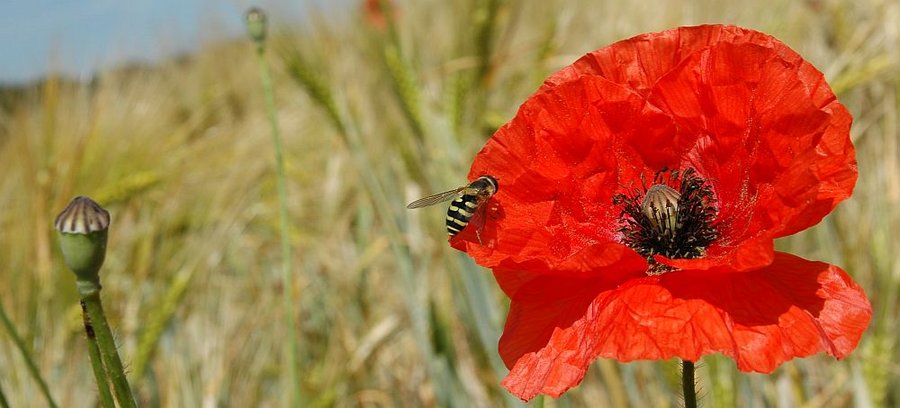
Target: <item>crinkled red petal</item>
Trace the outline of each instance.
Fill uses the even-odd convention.
[[[503,385],[521,399],[528,400],[539,394],[558,396],[581,381],[590,363],[597,357],[612,358],[622,361],[680,358],[695,361],[706,354],[721,353],[734,359],[740,370],[768,373],[787,360],[823,352],[841,359],[854,350],[871,318],[871,306],[861,288],[836,266],[810,261],[786,253],[776,253],[772,265],[755,271],[736,274],[718,274],[699,271],[683,271],[632,280],[618,287],[573,281],[545,285],[547,296],[537,296],[541,282],[520,292],[535,294],[513,300],[514,320],[509,321],[500,344],[504,361],[515,362]],[[555,327],[540,350],[516,355],[526,348],[515,344],[521,337],[533,335],[535,326],[546,327]],[[558,320],[548,322],[548,316],[538,311],[549,307]],[[601,291],[589,302],[590,290]],[[574,317],[577,308],[583,310],[581,317]]]
[[[506,329],[500,341],[500,355],[509,368],[523,354],[539,350],[544,347],[556,327],[566,327],[577,319],[582,317],[586,308],[599,293],[609,290],[630,280],[642,278],[647,268],[646,260],[629,250],[618,251],[607,249],[607,253],[597,253],[598,248],[592,247],[573,257],[572,262],[591,262],[592,258],[606,260],[606,265],[601,265],[595,260],[587,269],[592,273],[584,273],[581,265],[561,270],[548,270],[538,273],[504,265],[494,268],[494,275],[501,287],[512,301],[506,324]]]
[[[584,75],[595,75],[624,86],[646,96],[658,80],[678,65],[686,58],[701,50],[721,44],[754,44],[766,47],[786,47],[776,39],[764,33],[729,25],[698,25],[700,26],[680,27],[660,32],[643,34],[617,42],[607,47],[588,53],[572,64],[551,75],[545,82],[542,88],[550,88]],[[786,49],[788,53],[796,55],[793,51]]]
[[[657,165],[648,166],[644,160],[662,163],[673,158],[672,153],[659,148],[660,154],[652,157],[640,152],[655,150],[636,140],[659,140],[661,144],[676,133],[671,120],[639,95],[599,77],[584,77],[536,94],[523,104],[515,119],[495,133],[475,159],[470,174],[472,180],[487,173],[498,180],[499,190],[490,200],[482,228],[476,232],[473,223],[450,241],[451,245],[470,254],[481,265],[487,267],[516,267],[537,272],[565,270],[572,257],[590,247],[622,247],[618,240],[620,209],[612,205],[613,196],[627,186],[637,187],[642,176]]]
[[[726,249],[762,232],[774,237],[787,235],[807,228],[817,223],[841,201],[851,196],[857,173],[854,149],[848,136],[852,117],[825,86],[823,77],[784,45],[777,42],[769,47],[752,44],[721,44],[694,53],[658,80],[650,92],[649,99],[674,119],[683,143],[677,150],[683,158],[682,167],[694,167],[712,183],[719,204],[720,236],[717,244]]]
[[[470,179],[489,173],[498,178],[501,188],[492,201],[500,216],[486,221],[486,235],[461,234],[450,244],[471,254],[481,266],[493,267],[504,262],[527,264],[530,259],[545,258],[536,268],[549,268],[589,246],[618,241],[619,208],[610,205],[613,194],[633,191],[662,168],[695,168],[711,185],[718,201],[719,237],[699,260],[658,260],[681,269],[738,271],[756,268],[772,261],[773,239],[800,231],[818,222],[853,191],[857,175],[854,149],[848,137],[851,116],[830,91],[821,73],[778,40],[762,33],[731,26],[714,25],[682,28],[638,36],[591,53],[550,77],[536,94],[525,102],[516,116],[490,139],[473,163]]]

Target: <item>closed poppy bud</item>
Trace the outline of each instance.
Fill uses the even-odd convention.
[[[62,212],[55,218],[54,225],[58,232],[60,245],[66,266],[77,274],[77,279],[92,282],[99,282],[98,272],[104,261],[107,242],[107,234],[110,221],[110,214],[98,204],[89,198],[79,196],[74,198]]]
[[[260,9],[255,7],[247,10],[245,17],[248,33],[252,40],[259,44],[261,44],[265,40],[267,33],[267,18],[265,13]]]

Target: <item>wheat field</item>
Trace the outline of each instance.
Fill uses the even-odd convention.
[[[898,342],[900,255],[900,3],[895,0],[720,1],[672,2],[461,0],[394,1],[385,16],[359,2],[340,13],[307,15],[303,20],[273,26],[266,55],[273,68],[277,114],[284,142],[292,257],[291,308],[284,307],[274,155],[253,46],[246,38],[212,44],[196,53],[145,66],[120,67],[101,72],[89,83],[57,77],[0,92],[0,304],[60,407],[98,406],[73,277],[62,264],[51,220],[74,195],[89,195],[112,213],[108,255],[102,271],[103,300],[140,407],[285,407],[297,388],[306,407],[485,407],[521,405],[498,385],[507,372],[496,351],[508,304],[489,273],[447,245],[443,207],[408,212],[407,201],[464,183],[473,156],[495,129],[507,121],[547,75],[589,51],[639,33],[704,23],[729,23],[764,31],[784,41],[820,69],[854,117],[852,136],[858,151],[860,175],[854,196],[816,227],[776,243],[781,250],[843,266],[866,291],[875,310],[872,323],[855,353],[841,362],[822,355],[788,362],[771,375],[738,373],[732,360],[717,356],[702,359],[698,371],[703,407],[900,407],[900,349]],[[599,359],[580,386],[559,399],[539,399],[527,405],[555,407],[681,407],[678,361],[620,363]],[[0,332],[0,389],[12,408],[48,405],[7,329]],[[300,384],[288,376],[285,313],[295,314]]]

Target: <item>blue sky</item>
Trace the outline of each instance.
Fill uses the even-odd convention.
[[[250,6],[259,5],[270,11],[274,23],[300,17],[303,9],[313,3],[329,4],[328,0],[260,1],[232,0],[4,0],[0,17],[0,83],[19,83],[42,77],[50,70],[64,73],[73,77],[87,79],[98,68],[134,60],[153,61],[173,53],[194,50],[205,42],[225,37],[243,35],[242,14]]]

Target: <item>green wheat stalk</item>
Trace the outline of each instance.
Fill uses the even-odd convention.
[[[26,364],[28,371],[38,384],[41,391],[47,401],[48,405],[54,408],[58,407],[51,395],[47,383],[40,374],[36,364],[27,349],[23,340],[16,330],[8,316],[1,302],[0,305],[0,320],[9,335],[20,352]],[[4,408],[9,406],[0,389],[0,402]]]
[[[292,272],[285,170],[283,151],[275,105],[273,88],[269,65],[265,57],[266,18],[264,13],[259,9],[253,8],[248,11],[246,17],[249,35],[256,45],[256,53],[264,95],[267,114],[270,125],[275,153],[276,167],[276,181],[279,205],[281,253],[282,257],[282,290],[285,322],[287,329],[288,364],[293,406],[300,406],[302,399],[298,366],[299,343],[296,334],[297,325],[293,310],[295,303],[292,292]]]
[[[420,108],[421,104],[420,86],[417,79],[408,63],[402,56],[400,50],[396,44],[386,44],[383,50],[383,57],[394,91],[398,97],[401,109],[416,138],[421,142],[425,134],[425,127],[423,118],[423,114]]]
[[[428,317],[417,299],[413,294],[417,292],[413,264],[407,248],[402,243],[404,239],[397,216],[393,210],[399,206],[392,204],[385,185],[371,170],[375,168],[358,130],[351,121],[346,120],[334,100],[328,86],[313,71],[297,53],[290,53],[288,64],[290,74],[307,93],[311,100],[324,110],[333,123],[341,140],[348,149],[373,207],[384,224],[394,258],[405,290],[404,302],[410,318],[419,351],[427,362],[427,368],[434,383],[446,385],[435,389],[438,400],[445,406],[459,405],[463,395],[458,393],[454,394],[448,390],[455,385],[446,361],[440,361],[429,339],[430,327]]]
[[[475,28],[476,33],[475,40],[476,54],[479,60],[477,76],[477,81],[483,85],[490,76],[492,68],[492,62],[495,45],[495,33],[498,25],[497,21],[500,9],[504,0],[491,0],[480,4],[481,7],[477,9],[474,18]]]
[[[176,310],[188,288],[193,274],[193,269],[185,269],[178,273],[169,284],[160,306],[153,308],[144,325],[144,330],[138,341],[133,362],[133,378],[137,379],[142,378],[152,354],[156,350],[156,345],[161,337],[167,324]]]
[[[332,123],[338,130],[342,138],[346,132],[339,112],[329,87],[324,81],[306,62],[298,51],[293,50],[285,53],[289,55],[287,59],[287,72],[293,79],[305,89],[310,98],[322,108]]]
[[[2,390],[2,387],[0,387],[0,408],[9,408],[9,404]]]

